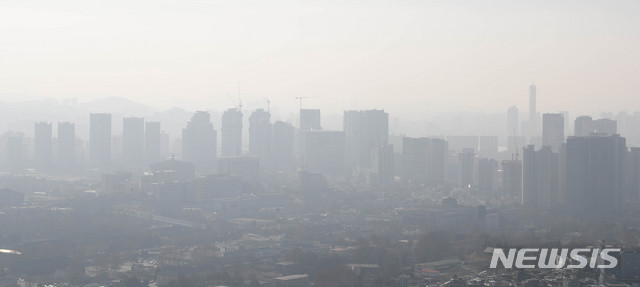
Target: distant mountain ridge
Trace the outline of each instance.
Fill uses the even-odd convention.
[[[121,97],[112,96],[102,99],[78,104],[78,109],[85,110],[91,113],[110,113],[121,114],[124,116],[137,116],[142,117],[152,115],[156,110],[150,106]]]

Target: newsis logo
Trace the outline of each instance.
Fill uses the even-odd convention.
[[[564,268],[573,269],[589,267],[592,268],[616,268],[619,259],[609,254],[620,253],[620,248],[605,248],[601,250],[598,248],[583,248],[569,249],[565,248],[561,249],[555,248],[528,248],[518,249],[512,248],[508,249],[508,254],[505,254],[504,249],[494,248],[490,268],[497,268],[499,260],[503,267],[509,269],[514,267],[520,269],[557,269]]]

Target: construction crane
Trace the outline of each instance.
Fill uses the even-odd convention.
[[[300,100],[299,101],[300,110],[302,110],[302,103],[303,99],[311,98],[315,98],[313,97],[295,97],[296,100]]]
[[[237,101],[234,101],[230,94],[227,94],[228,97],[233,104],[234,108],[239,109],[237,110],[241,111],[242,105],[242,103],[240,98],[238,95],[238,103],[235,102]]]

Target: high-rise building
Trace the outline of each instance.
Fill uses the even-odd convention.
[[[388,120],[388,114],[382,110],[377,110],[353,111],[344,111],[343,124],[343,130],[345,134],[345,146],[346,168],[351,169],[358,167],[365,168],[370,168],[372,161],[372,152],[377,148],[388,144],[389,125]]]
[[[123,162],[130,166],[140,166],[143,164],[145,152],[145,124],[143,118],[133,117],[123,118],[123,127],[122,146]]]
[[[109,165],[111,160],[111,114],[101,113],[92,113],[90,116],[90,131],[89,156],[90,164],[94,167],[105,167]]]
[[[144,147],[145,163],[149,164],[158,162],[162,160],[164,156],[162,149],[163,142],[161,128],[161,122],[146,122],[144,130],[145,130]]]
[[[497,160],[488,158],[480,158],[477,162],[478,171],[477,174],[478,190],[485,192],[491,192],[495,191],[497,187],[498,169],[498,164]]]
[[[371,182],[372,185],[383,186],[387,186],[393,183],[394,175],[394,156],[393,145],[388,144],[384,146],[376,148],[374,152],[373,159],[372,173],[370,176],[375,178]]]
[[[427,160],[428,138],[419,138],[403,137],[402,154],[402,175],[403,181],[412,183],[413,184],[425,184],[427,181]]]
[[[344,174],[345,135],[342,131],[319,131],[311,130],[302,132],[301,147],[302,161],[303,169],[312,172],[318,172],[327,175],[336,176],[340,176]]]
[[[75,124],[70,122],[59,122],[57,133],[58,131],[57,141],[58,149],[57,162],[61,167],[70,168],[75,165],[75,152],[76,154],[75,143],[76,139],[75,136]]]
[[[580,137],[583,136],[588,136],[590,132],[591,134],[592,128],[592,117],[588,116],[578,116],[574,121],[574,136]]]
[[[523,184],[521,202],[523,206],[532,207],[537,207],[538,189],[538,169],[536,153],[533,144],[523,148]]]
[[[300,128],[302,131],[313,130],[321,130],[321,114],[319,109],[300,109]]]
[[[523,148],[523,178],[522,201],[523,206],[531,208],[549,208],[558,203],[558,154],[553,152],[549,146],[544,146],[539,151],[535,151],[533,144]]]
[[[626,139],[617,135],[607,136],[597,135],[582,137],[568,137],[566,148],[566,204],[567,209],[576,215],[591,218],[610,217],[620,213],[624,201],[627,163],[626,162],[627,152]]]
[[[564,141],[564,118],[562,114],[558,113],[544,113],[543,116],[543,141],[542,145],[551,147],[554,152],[558,152],[560,147]]]
[[[475,185],[476,157],[473,149],[467,148],[462,151],[458,156],[459,160],[459,169],[460,167],[459,176],[459,185],[463,187],[471,187]]]
[[[569,136],[570,133],[573,132],[573,125],[572,127],[573,122],[570,121],[570,116],[569,111],[559,111],[558,113],[562,114],[564,121],[564,133],[565,139],[566,141],[566,137]]]
[[[295,166],[294,157],[294,146],[295,128],[289,123],[277,121],[273,124],[272,139],[272,147],[273,163],[276,168],[281,169],[291,169]]]
[[[544,146],[538,152],[538,179],[539,181],[538,186],[539,190],[537,203],[539,207],[546,208],[550,208],[558,203],[558,184],[559,180],[558,165],[558,153],[554,152],[549,146]]]
[[[520,198],[522,194],[522,162],[519,160],[505,160],[501,162],[502,168],[502,188],[503,194],[509,196],[513,198]]]
[[[217,134],[210,120],[210,116],[209,112],[203,111],[199,111],[195,113],[182,131],[182,160],[195,163],[197,169],[211,170],[216,168],[217,140]]]
[[[34,150],[34,160],[38,168],[50,168],[52,161],[52,124],[49,122],[36,122],[35,125]]]
[[[272,140],[271,138],[272,128],[270,120],[270,113],[262,109],[258,109],[253,112],[249,118],[249,155],[254,156],[259,158],[261,163],[261,168],[271,168],[271,144]]]
[[[233,108],[234,109],[229,109],[223,113],[221,124],[221,155],[226,157],[227,156],[242,156],[242,142],[243,114],[239,109]]]
[[[629,199],[637,200],[640,196],[640,147],[630,147],[628,154],[628,167],[627,182],[628,186],[627,191],[627,195]]]
[[[534,85],[530,85],[529,88],[529,112],[528,131],[528,135],[531,139],[531,137],[535,137],[539,135],[537,123],[538,122],[538,118],[536,104],[536,86]]]
[[[607,136],[617,134],[617,121],[609,119],[602,119],[594,120],[589,116],[578,116],[574,122],[574,136],[580,137],[584,136],[588,136],[592,134],[597,134]]]
[[[429,138],[428,142],[427,153],[427,161],[426,165],[427,179],[427,183],[431,185],[437,185],[444,184],[446,177],[448,150],[449,152],[448,143],[444,139],[434,138]]]
[[[22,168],[26,166],[24,166],[26,155],[26,149],[24,143],[24,134],[19,132],[5,132],[2,136],[1,141],[3,149],[3,159],[1,163],[6,167],[12,169]]]
[[[431,138],[416,138],[404,137],[402,147],[402,175],[403,181],[410,182],[414,184],[425,184],[436,185],[444,183],[446,176],[448,148],[447,142],[443,139]]]

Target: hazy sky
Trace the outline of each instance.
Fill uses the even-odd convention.
[[[321,108],[335,112],[348,108],[384,108],[392,114],[413,117],[424,111],[472,110],[503,111],[510,105],[517,104],[523,114],[527,111],[528,84],[535,82],[538,87],[538,108],[543,111],[571,111],[640,110],[640,1],[339,1],[170,1],[166,0],[134,1],[48,0],[44,1],[2,0],[0,4],[0,100],[7,101],[47,98],[76,98],[81,102],[112,96],[121,96],[159,108],[179,106],[191,109],[225,109],[233,105],[227,95],[236,95],[239,80],[244,101],[250,107],[265,105],[270,98],[272,107],[282,111],[297,108],[296,96],[312,96],[304,104],[310,108]]]

